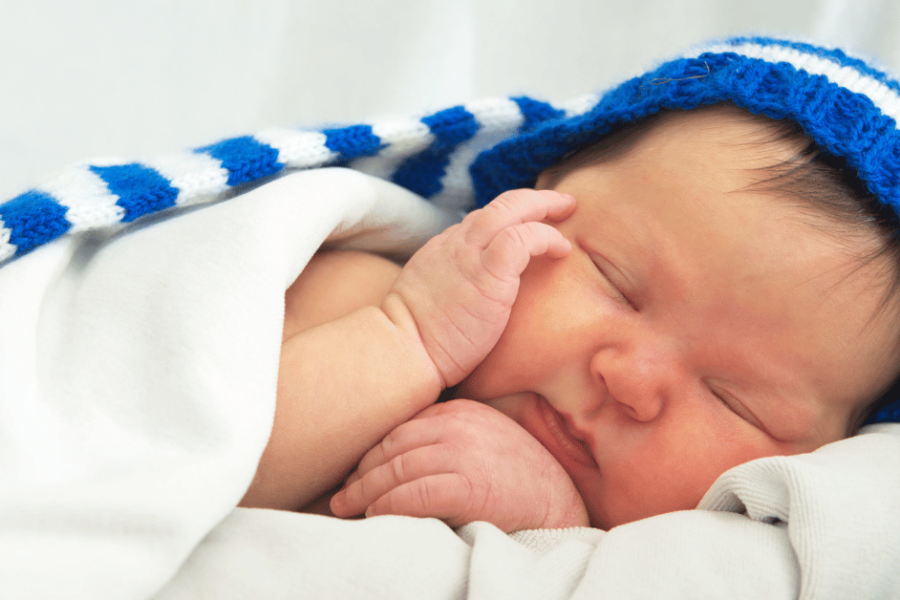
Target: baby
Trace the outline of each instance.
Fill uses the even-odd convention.
[[[794,125],[757,116],[726,103],[711,107],[662,112],[610,134],[540,173],[534,188],[508,191],[425,245],[402,269],[382,258],[357,252],[320,253],[288,290],[275,428],[243,505],[308,511],[324,497],[336,516],[395,514],[438,517],[452,526],[484,519],[505,530],[589,525],[606,529],[658,514],[695,508],[719,474],[757,457],[803,453],[851,435],[900,373],[897,218],[863,189],[844,165],[819,151]],[[339,493],[329,494],[355,468]]]

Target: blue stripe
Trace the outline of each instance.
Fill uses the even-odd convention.
[[[21,255],[36,247],[58,238],[67,232],[72,227],[66,218],[67,208],[61,205],[49,194],[36,191],[30,191],[16,197],[0,206],[0,217],[7,228],[11,230],[10,242],[17,247],[16,256]]]
[[[428,126],[431,132],[437,139],[440,145],[454,148],[461,143],[473,137],[478,130],[480,126],[475,117],[461,106],[456,106],[422,118],[421,122]]]
[[[326,147],[340,155],[339,162],[347,162],[353,159],[376,154],[382,149],[383,145],[379,137],[374,134],[370,125],[357,125],[345,127],[321,130],[326,137]]]
[[[136,163],[103,167],[93,166],[89,169],[105,181],[110,192],[118,197],[117,205],[126,210],[121,222],[131,222],[144,215],[173,207],[179,191],[171,186],[170,182],[155,170]]]
[[[392,177],[393,182],[414,192],[425,198],[430,198],[442,190],[441,180],[449,163],[448,153],[430,148],[405,161],[395,172]]]
[[[546,121],[564,116],[565,112],[552,106],[548,103],[535,100],[525,96],[521,96],[511,98],[518,106],[524,118],[524,122],[520,128],[520,132],[525,132]]]
[[[231,186],[253,181],[272,175],[280,171],[285,166],[278,161],[278,151],[271,147],[258,141],[249,135],[226,140],[207,146],[196,149],[195,153],[205,153],[220,161],[222,165],[229,173],[227,184]]]
[[[398,167],[392,177],[392,181],[426,198],[436,195],[442,190],[441,180],[446,171],[450,155],[460,144],[472,138],[477,132],[480,125],[472,114],[461,107],[453,107],[420,119],[429,128],[435,139],[431,146],[420,153],[408,159]]]

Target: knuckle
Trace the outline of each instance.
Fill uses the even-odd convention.
[[[364,477],[350,486],[348,488],[348,499],[352,499],[357,503],[362,503],[371,497],[370,487],[371,481],[371,477]]]
[[[471,510],[477,509],[479,510],[483,510],[485,500],[489,493],[478,493],[481,486],[470,477],[466,477],[464,480],[465,484],[464,488],[467,507]]]
[[[468,230],[475,226],[477,222],[481,220],[485,214],[486,208],[482,208],[471,211],[467,214],[459,224],[454,226],[458,228],[454,232],[461,230]]]
[[[525,201],[528,195],[528,190],[517,189],[504,192],[498,196],[490,203],[486,206],[492,206],[501,210],[515,211],[517,207]]]
[[[478,514],[475,510],[474,492],[471,480],[467,477],[461,475],[456,478],[452,496],[450,500],[452,508],[448,509],[447,514],[448,519],[455,522],[462,523],[472,519],[467,517],[471,517]]]
[[[418,480],[418,485],[415,486],[415,496],[413,500],[420,508],[424,510],[432,505],[432,496],[433,496],[430,483],[427,479]]]
[[[530,222],[522,225],[505,229],[502,233],[506,238],[508,243],[512,245],[515,250],[519,250],[527,247],[526,234],[530,229]]]
[[[395,434],[394,430],[385,436],[382,441],[381,444],[382,451],[385,456],[389,456],[394,447],[396,443]]]
[[[404,455],[401,455],[391,460],[390,464],[391,474],[396,482],[404,482],[407,469],[404,463]]]

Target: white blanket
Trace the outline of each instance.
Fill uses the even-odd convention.
[[[234,508],[252,478],[272,422],[283,310],[283,293],[324,240],[404,256],[457,217],[387,182],[343,169],[322,169],[291,175],[239,197],[171,219],[148,223],[117,233],[102,231],[60,238],[0,269],[0,598],[244,598],[248,597],[375,598],[533,597],[698,598],[884,598],[900,596],[900,426],[882,426],[804,457],[763,459],[725,474],[705,498],[702,510],[666,515],[603,532],[585,529],[504,535],[487,524],[473,524],[456,533],[437,521],[393,517],[347,522],[318,516]]]

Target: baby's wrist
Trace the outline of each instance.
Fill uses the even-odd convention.
[[[439,369],[427,351],[417,324],[411,312],[400,295],[394,292],[389,292],[382,301],[380,311],[397,335],[397,340],[404,348],[410,359],[410,366],[419,372],[426,373],[433,378],[437,390],[435,395],[435,399],[448,385]]]
[[[583,500],[577,492],[573,490],[574,496],[569,497],[565,503],[560,503],[555,506],[551,506],[550,509],[537,528],[546,529],[557,529],[575,527],[590,527],[590,520]]]
[[[558,515],[554,518],[544,520],[538,528],[541,529],[558,529],[578,527],[590,527],[590,523],[586,512],[582,510],[580,513],[573,510],[563,515]]]

